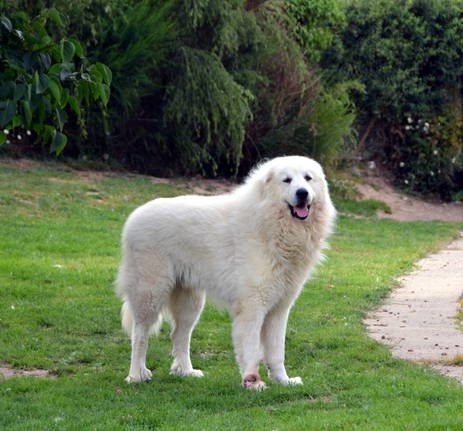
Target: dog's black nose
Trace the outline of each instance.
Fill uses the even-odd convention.
[[[308,197],[308,192],[307,190],[303,188],[298,188],[296,192],[296,196],[299,201],[306,201]]]

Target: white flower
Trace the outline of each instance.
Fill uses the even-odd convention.
[[[413,119],[411,117],[407,117],[407,120],[408,124],[412,124],[413,123]]]
[[[22,136],[19,134],[18,133],[17,138],[18,140],[22,140]]]
[[[405,126],[405,130],[407,130],[407,131],[411,129],[411,126],[407,125]]]
[[[406,178],[404,181],[405,184],[408,184],[409,182]]]
[[[4,134],[8,135],[9,134],[9,130],[8,129],[4,129],[3,132]]]
[[[404,162],[400,162],[399,165],[400,167],[404,167],[405,165],[405,163]]]
[[[432,171],[429,172],[431,176],[434,176],[436,174]]]
[[[30,135],[32,134],[30,130],[27,130],[26,133],[28,136],[32,136]]]
[[[438,151],[436,148],[433,152],[434,155],[438,155]]]

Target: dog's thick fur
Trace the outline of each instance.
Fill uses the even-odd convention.
[[[332,230],[335,214],[322,168],[313,159],[297,156],[274,158],[253,169],[245,183],[230,193],[211,197],[194,196],[156,199],[136,209],[127,220],[123,233],[123,255],[117,282],[117,292],[123,300],[122,321],[132,340],[131,366],[126,382],[136,382],[151,379],[151,373],[145,366],[148,336],[160,323],[162,314],[168,314],[172,322],[173,361],[171,373],[184,376],[203,376],[202,372],[192,367],[189,351],[191,334],[203,308],[206,293],[228,307],[233,319],[233,339],[243,385],[251,389],[261,389],[265,386],[258,373],[259,362],[264,359],[271,380],[284,385],[302,384],[300,377],[289,378],[284,367],[285,333],[289,311],[315,265],[320,261],[326,238]]]

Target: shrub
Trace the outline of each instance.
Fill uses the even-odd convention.
[[[24,12],[18,12],[9,17],[2,15],[0,19],[0,128],[7,131],[26,130],[40,143],[49,145],[51,153],[60,154],[68,142],[66,131],[71,114],[83,131],[85,127],[83,111],[92,102],[98,102],[102,110],[108,104],[110,90],[111,72],[103,63],[90,64],[86,61],[81,44],[76,38],[66,38],[56,41],[51,37],[46,26],[51,20],[57,27],[64,27],[63,19],[56,9],[43,9],[39,15],[32,19]],[[0,133],[0,144],[10,141],[5,133]],[[14,133],[18,140],[23,136],[19,133]]]
[[[14,9],[23,8],[32,12],[54,5],[69,16],[65,26],[48,24],[47,31],[53,40],[68,39],[65,34],[75,33],[91,61],[106,64],[112,70],[112,94],[103,118],[95,115],[93,105],[80,110],[80,116],[72,112],[67,113],[70,119],[79,122],[87,133],[76,134],[66,154],[95,157],[119,161],[125,166],[143,172],[165,175],[175,174],[240,175],[259,159],[289,152],[310,155],[332,165],[339,155],[345,136],[351,136],[352,106],[341,86],[332,88],[322,85],[317,67],[313,63],[331,38],[332,30],[342,21],[342,13],[336,0],[229,0],[218,2],[214,0],[78,0],[71,2],[64,0],[16,0]],[[80,67],[87,67],[87,61],[78,59],[75,78],[65,84],[71,87],[81,76]]]
[[[361,112],[361,136],[358,152],[364,144],[370,154],[382,156],[393,170],[402,185],[412,190],[427,193],[438,193],[445,198],[463,186],[458,180],[458,171],[463,169],[463,158],[461,100],[463,65],[463,2],[446,0],[399,0],[354,0],[346,7],[347,25],[324,55],[322,64],[341,80],[359,80],[367,91],[356,94],[356,104]],[[427,123],[432,125],[423,131],[422,125]]]
[[[175,80],[169,85],[166,95],[167,102],[164,115],[165,121],[171,127],[179,164],[184,172],[191,173],[202,171],[210,175],[216,175],[220,166],[222,173],[236,175],[241,157],[246,124],[252,116],[249,104],[253,97],[251,93],[235,82],[216,56],[201,50],[185,47],[179,49],[176,65],[179,71]]]
[[[305,51],[308,58],[311,62],[318,62],[324,49],[328,47],[332,41],[334,34],[334,30],[343,26],[345,17],[339,0],[286,0],[287,9],[286,18],[289,31],[293,33],[295,39]]]
[[[318,29],[326,30],[327,23],[321,24],[316,22],[326,9],[316,11],[316,5],[307,1],[284,2],[280,1],[269,1],[262,4],[255,12],[265,38],[267,49],[260,54],[256,68],[264,79],[258,82],[257,91],[257,105],[254,110],[254,120],[248,128],[246,152],[256,158],[264,156],[271,157],[283,154],[302,154],[317,158],[328,168],[333,167],[342,157],[345,141],[353,137],[352,123],[355,117],[355,109],[350,101],[346,85],[341,84],[332,88],[322,83],[317,67],[309,62],[307,58],[314,57],[316,50],[307,53],[308,47],[315,43],[315,35]],[[297,34],[297,29],[304,29],[312,34],[313,39],[303,41]],[[290,27],[288,23],[294,24],[297,10],[298,25]],[[313,27],[305,28],[303,23],[313,23]],[[318,40],[317,45],[319,50],[322,41]],[[328,33],[321,31],[327,38]]]

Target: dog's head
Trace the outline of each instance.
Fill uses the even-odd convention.
[[[284,207],[288,215],[294,219],[299,221],[303,221],[309,219],[314,206],[324,207],[327,205],[332,207],[328,193],[328,189],[322,167],[314,160],[306,157],[298,156],[288,156],[273,159],[261,165],[257,170],[261,177],[260,180],[263,193],[273,201]]]

